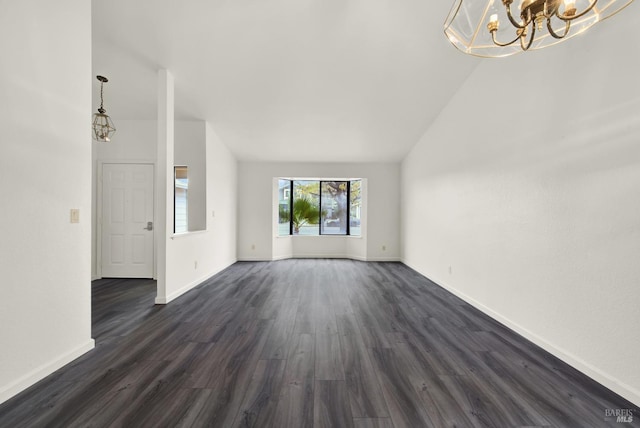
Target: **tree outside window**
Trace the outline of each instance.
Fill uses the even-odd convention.
[[[346,235],[348,231],[347,218],[348,209],[347,202],[347,196],[349,184],[347,181],[322,181],[321,184],[322,195],[321,200],[321,211],[320,234],[327,234]]]
[[[291,219],[294,235],[318,235],[318,226],[320,219],[320,193],[319,188],[321,184],[317,181],[293,181],[293,209]]]
[[[296,235],[361,235],[360,223],[361,215],[361,180],[339,181],[295,180],[279,179],[279,236]]]

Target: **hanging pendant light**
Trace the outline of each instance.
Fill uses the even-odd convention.
[[[102,76],[97,76],[97,78],[100,82],[100,98],[101,102],[97,113],[94,113],[93,118],[92,131],[93,129],[93,138],[99,142],[110,142],[110,138],[116,130],[112,120],[106,113],[106,111],[103,107],[103,84],[109,81],[107,78]]]

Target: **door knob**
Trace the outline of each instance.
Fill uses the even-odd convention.
[[[143,229],[150,231],[154,230],[153,229],[153,222],[149,221],[148,223],[147,221],[147,226],[144,228]]]

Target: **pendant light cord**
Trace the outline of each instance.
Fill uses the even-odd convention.
[[[101,100],[100,108],[97,110],[102,114],[103,114],[107,111],[103,108],[103,88],[104,82],[101,82],[101,90],[100,94]]]

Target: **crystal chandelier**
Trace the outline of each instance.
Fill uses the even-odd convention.
[[[107,78],[102,76],[97,76],[97,78],[100,82],[100,98],[101,102],[97,113],[94,113],[92,127],[93,133],[93,137],[96,141],[103,142],[110,142],[111,137],[116,130],[110,117],[106,113],[106,111],[103,106],[103,84],[109,81]]]
[[[465,53],[482,57],[502,57],[529,50],[539,49],[559,43],[583,32],[593,25],[617,13],[634,0],[522,0],[518,7],[513,5],[513,0],[455,0],[444,26],[446,36],[454,46]]]

